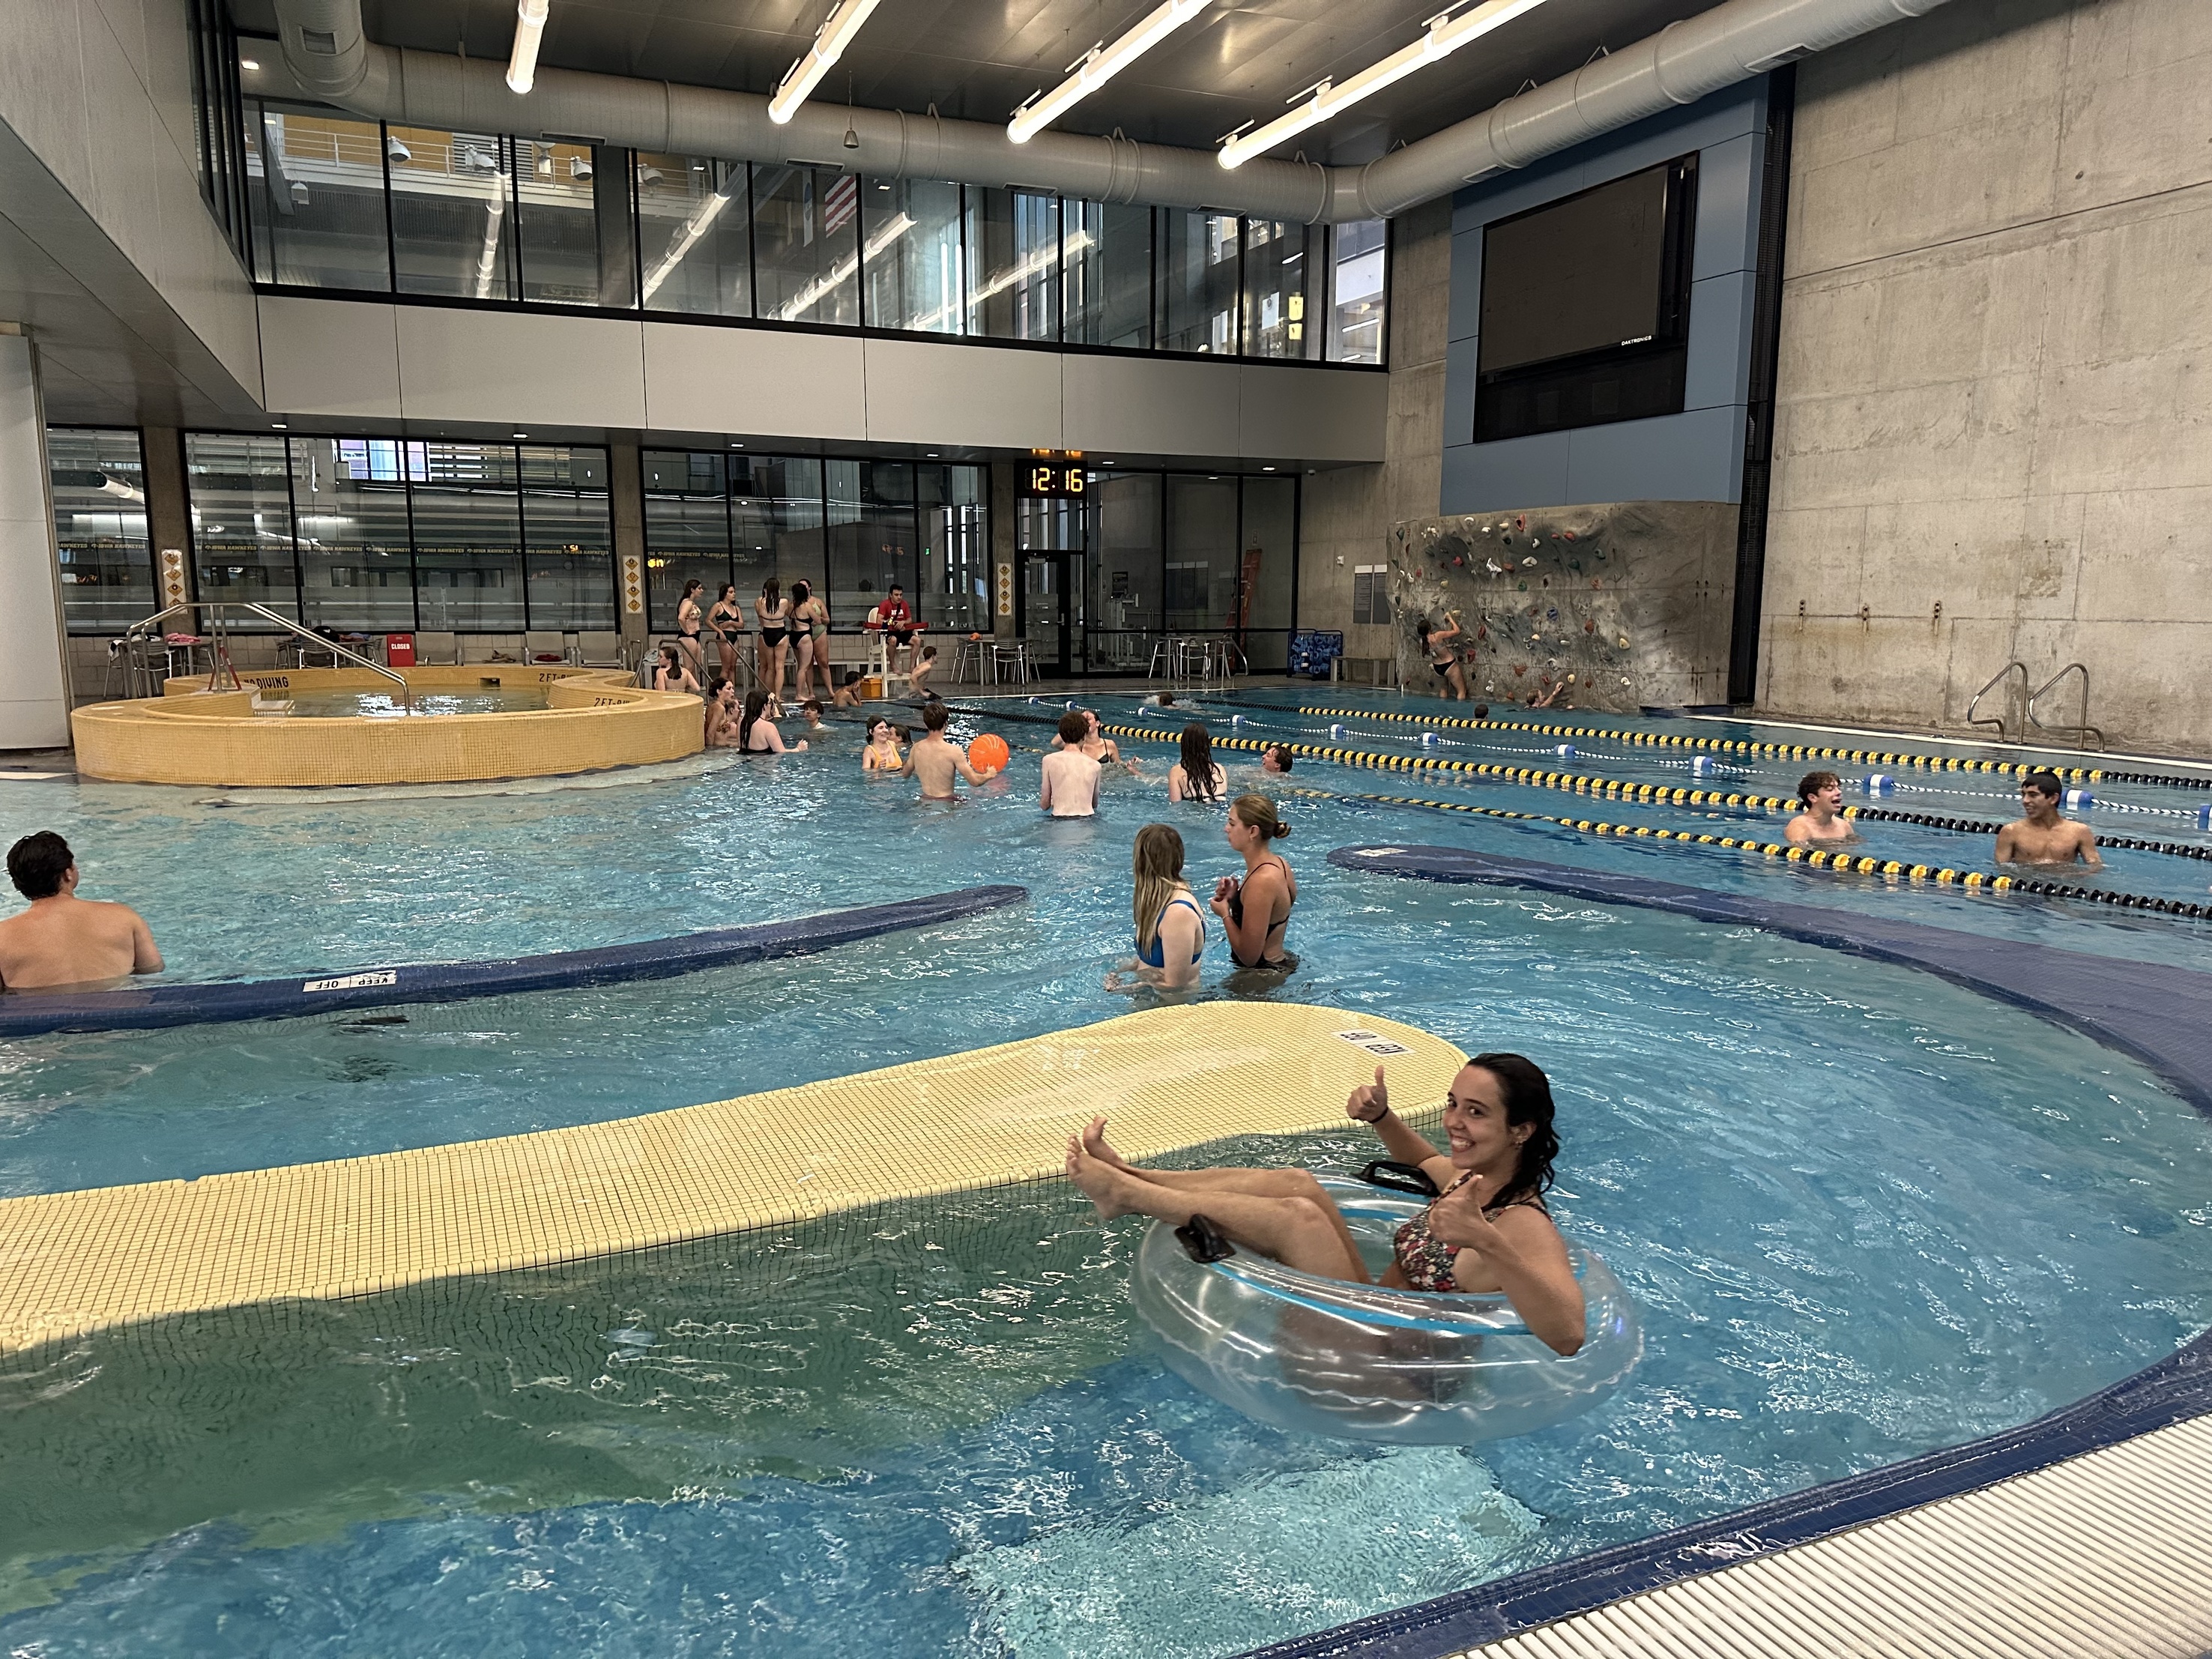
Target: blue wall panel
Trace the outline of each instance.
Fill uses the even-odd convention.
[[[1765,82],[1758,79],[1622,130],[1515,173],[1467,187],[1455,198],[1440,512],[1472,513],[1511,507],[1579,504],[1644,499],[1740,501],[1765,112]],[[1484,226],[1695,149],[1700,155],[1685,410],[1678,415],[1482,444],[1472,442]]]

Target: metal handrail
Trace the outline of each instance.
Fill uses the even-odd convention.
[[[2026,721],[2039,730],[2055,733],[2073,732],[2076,744],[2094,733],[2098,749],[2106,748],[2106,738],[2100,729],[2088,724],[2087,719],[2089,694],[2089,673],[2085,665],[2078,661],[2067,664],[2039,687],[2027,695],[2025,714]],[[2036,711],[2037,702],[2070,674],[2080,673],[2081,684],[2079,720],[2069,726],[2051,726],[2041,720]]]
[[[1993,719],[1977,716],[1976,712],[1983,698],[2015,672],[2019,674],[2024,695],[2027,693],[2029,676],[2026,665],[2018,659],[2008,663],[1970,698],[1964,721],[1970,726],[1992,725],[1997,728],[1999,742],[2014,741],[2006,736],[2005,722],[2002,715]],[[2025,740],[2026,730],[2024,713],[2020,742]]]
[[[126,645],[155,638],[156,625],[179,613],[208,612],[216,636],[227,646],[226,613],[234,610],[255,616],[315,646],[393,682],[398,687],[403,706],[411,712],[411,694],[403,674],[309,629],[265,605],[252,601],[180,601],[128,626],[123,637]]]

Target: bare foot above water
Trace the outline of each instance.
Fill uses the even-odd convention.
[[[1102,1219],[1112,1219],[1132,1212],[1134,1207],[1123,1198],[1123,1189],[1131,1178],[1087,1152],[1080,1136],[1070,1136],[1065,1168],[1069,1179],[1091,1200]]]

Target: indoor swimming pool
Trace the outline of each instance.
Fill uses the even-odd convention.
[[[480,691],[424,689],[414,690],[407,699],[381,690],[300,691],[289,694],[289,714],[295,717],[329,718],[361,717],[377,718],[515,712],[545,708],[548,705],[543,689],[506,688],[489,685]]]
[[[1607,1258],[1641,1307],[1647,1356],[1621,1394],[1577,1421],[1469,1450],[1364,1447],[1266,1430],[1189,1389],[1147,1351],[1126,1298],[1139,1222],[1106,1224],[1056,1183],[883,1205],[773,1231],[362,1297],[183,1315],[46,1346],[3,1362],[0,1645],[35,1656],[146,1652],[1231,1655],[1985,1435],[2080,1398],[2159,1360],[2212,1322],[2212,1121],[2141,1064],[2076,1032],[1927,975],[1741,928],[1511,888],[1401,882],[1328,864],[1334,847],[1425,843],[1619,872],[2150,963],[2201,963],[2208,924],[2089,902],[1833,874],[1703,843],[1596,836],[1553,820],[1593,817],[1779,840],[1780,813],[1611,799],[1480,776],[1403,774],[1302,757],[1278,794],[1302,891],[1287,941],[1301,966],[1279,986],[1234,976],[1212,929],[1203,995],[1295,1000],[1404,1020],[1463,1048],[1523,1051],[1550,1072],[1560,1106],[1559,1220]],[[1026,885],[1028,903],[810,957],[663,980],[295,1021],[42,1036],[0,1042],[0,1197],[203,1176],[610,1120],[1062,1030],[1128,1010],[1101,981],[1128,954],[1130,838],[1152,820],[1182,828],[1194,888],[1236,867],[1216,808],[1166,803],[1170,745],[1123,740],[1141,775],[1109,775],[1095,822],[1042,818],[1035,784],[1051,708],[1018,698],[963,705],[952,735],[997,731],[1016,750],[1012,774],[948,809],[859,771],[856,725],[775,762],[720,756],[583,779],[383,790],[221,790],[48,781],[0,784],[0,840],[52,827],[76,848],[88,896],[126,898],[148,916],[177,979],[248,978],[614,945],[995,882]],[[1512,764],[1676,787],[1692,757],[1626,737],[1711,726],[1516,715],[1625,734],[1573,738],[1300,712],[1300,707],[1460,714],[1336,692],[1207,700],[1215,736]],[[2012,777],[1731,752],[1710,757],[1705,787],[1783,796],[1814,766],[1896,781],[1859,802],[1960,821],[2011,817]],[[2200,848],[2203,791],[2117,781],[2088,814],[2102,833]],[[1924,822],[1863,823],[1884,859],[1990,870],[1986,837]],[[2212,864],[2174,851],[2118,848],[2105,882],[2174,901],[2205,899]],[[1344,1169],[1376,1154],[1350,1130],[1211,1146],[1203,1158]],[[1093,699],[1109,726],[1179,730],[1183,713]],[[1376,794],[1480,805],[1516,818],[1385,804]],[[1234,750],[1232,781],[1259,787],[1255,753]],[[1845,743],[1742,729],[1731,740]]]

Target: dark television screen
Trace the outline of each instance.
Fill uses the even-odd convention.
[[[1668,305],[1668,197],[1674,164],[1666,162],[1485,228],[1478,354],[1480,372],[1501,371],[1652,338],[1661,332]]]

